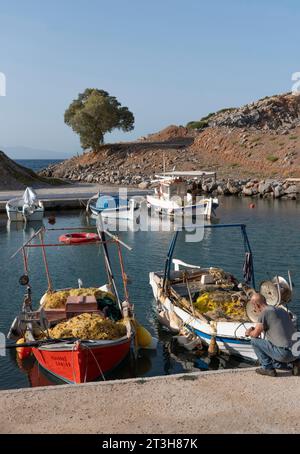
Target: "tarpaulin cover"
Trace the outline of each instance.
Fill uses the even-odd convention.
[[[23,200],[25,204],[29,205],[29,206],[33,204],[38,200],[37,195],[33,189],[29,187],[27,187],[23,195]]]

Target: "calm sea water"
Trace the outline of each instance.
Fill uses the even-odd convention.
[[[172,233],[168,232],[122,232],[121,238],[133,247],[132,253],[124,249],[124,260],[131,282],[129,288],[132,301],[135,305],[136,316],[159,340],[157,351],[141,351],[137,364],[133,365],[128,362],[116,371],[112,378],[159,375],[189,371],[235,367],[246,367],[247,364],[223,356],[212,360],[204,356],[199,358],[178,348],[172,340],[172,336],[158,324],[155,317],[153,296],[148,280],[149,271],[162,269]],[[255,209],[249,209],[249,200],[234,198],[223,198],[218,213],[222,223],[242,222],[247,224],[249,237],[253,248],[257,282],[270,278],[277,274],[287,275],[287,269],[291,271],[295,287],[292,308],[300,317],[300,219],[299,212],[300,204],[294,201],[269,201],[257,200]],[[0,331],[6,333],[22,302],[23,290],[18,283],[18,279],[22,272],[22,257],[10,258],[19,246],[29,238],[36,226],[32,225],[23,230],[22,226],[15,224],[9,225],[4,215],[0,220]],[[221,266],[242,278],[243,248],[242,238],[239,231],[217,229],[213,231],[206,231],[204,240],[198,244],[184,242],[184,235],[180,234],[175,256],[189,262],[204,265]],[[54,285],[58,288],[72,286],[77,286],[77,278],[81,278],[85,286],[99,285],[106,281],[102,266],[102,257],[97,248],[93,246],[85,246],[78,248],[49,248],[48,259]],[[0,389],[56,384],[52,377],[40,370],[33,358],[18,365],[14,351],[10,351],[6,357],[0,357]],[[35,305],[46,289],[46,283],[40,251],[32,250],[29,257],[31,281]],[[85,214],[78,211],[66,214],[57,214],[56,226],[82,227],[88,225],[89,221]],[[56,241],[60,232],[51,232],[49,240]],[[112,263],[117,266],[116,251],[112,249]],[[120,282],[120,273],[116,272],[117,281]],[[46,215],[44,223],[48,225]]]
[[[35,159],[31,159],[33,160],[27,159],[23,159],[21,160],[16,160],[16,162],[23,166],[31,169],[36,172],[43,169],[47,167],[51,164],[55,164],[64,161],[60,159],[39,159],[41,160]]]

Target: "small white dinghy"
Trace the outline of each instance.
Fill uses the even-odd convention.
[[[44,206],[42,202],[38,199],[37,195],[33,189],[29,187],[27,187],[22,197],[12,199],[8,201],[6,205],[6,209],[7,215],[10,221],[17,222],[42,221],[44,214]]]

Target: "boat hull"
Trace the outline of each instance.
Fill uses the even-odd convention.
[[[11,207],[6,207],[6,210],[8,218],[11,222],[24,222],[25,220],[22,210],[18,210],[17,208]],[[27,222],[42,221],[44,216],[44,210],[43,208],[39,208],[32,213],[25,217]]]
[[[257,357],[252,347],[250,339],[245,338],[245,330],[256,324],[249,322],[242,323],[240,322],[218,322],[216,326],[216,333],[212,331],[211,326],[207,323],[195,317],[185,310],[172,303],[170,298],[166,297],[153,278],[155,273],[150,273],[150,284],[153,290],[154,297],[158,302],[160,308],[170,313],[174,313],[182,323],[185,326],[192,332],[198,336],[204,344],[209,345],[211,338],[215,337],[218,346],[220,350],[230,355],[241,357],[251,360],[257,360]]]
[[[131,340],[127,336],[120,339],[111,341],[85,341],[73,343],[60,343],[49,345],[44,345],[38,348],[33,348],[32,351],[39,364],[46,370],[58,378],[68,383],[75,383],[75,384],[93,381],[111,371],[121,363],[129,353]]]
[[[139,211],[138,206],[134,207],[128,206],[130,205],[114,208],[110,208],[100,209],[95,206],[96,205],[90,204],[89,208],[90,208],[91,212],[94,216],[98,216],[100,212],[101,213],[101,217],[105,219],[116,219],[131,220],[135,218],[135,215],[138,215]]]
[[[178,216],[191,217],[197,215],[202,215],[208,219],[212,217],[219,204],[217,199],[204,199],[200,202],[196,204],[187,204],[183,206],[179,206],[175,201],[169,200],[165,200],[156,196],[148,195],[147,200],[148,205],[150,208],[152,207],[157,211],[168,216]]]

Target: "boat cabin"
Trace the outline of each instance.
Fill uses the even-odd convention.
[[[181,198],[182,200],[187,194],[188,186],[186,181],[184,181],[180,178],[174,178],[176,179],[162,180],[159,185],[159,186],[156,190],[156,192],[159,196],[166,200],[170,200],[176,196]]]

